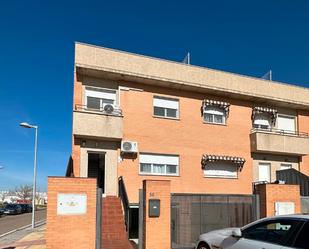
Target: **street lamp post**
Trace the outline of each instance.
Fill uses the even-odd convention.
[[[25,122],[23,122],[19,125],[25,128],[31,128],[35,129],[35,137],[34,154],[34,162],[33,179],[33,186],[32,203],[32,229],[35,228],[35,203],[36,185],[36,176],[37,158],[37,149],[38,131],[38,126],[34,125],[31,125]]]

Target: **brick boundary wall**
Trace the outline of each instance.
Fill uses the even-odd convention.
[[[47,217],[46,244],[46,249],[95,249],[96,231],[96,179],[83,178],[48,177],[48,194]],[[87,213],[83,215],[57,215],[57,197],[58,193],[77,194],[87,194]]]
[[[170,209],[171,195],[170,190],[171,188],[169,180],[143,180],[144,212],[144,227],[144,234],[143,238],[144,242],[143,244],[145,249],[170,249],[171,247],[170,225],[171,219],[170,215],[171,211]],[[149,209],[149,199],[160,199],[160,217],[149,217],[148,213]]]
[[[260,214],[261,218],[275,215],[275,202],[293,202],[295,205],[295,213],[301,213],[301,209],[300,190],[299,185],[277,184],[261,184],[256,186],[256,192],[260,197]]]

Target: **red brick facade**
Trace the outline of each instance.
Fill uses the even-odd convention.
[[[261,185],[257,185],[257,194],[259,194],[260,198],[260,213],[261,217],[274,216],[275,214],[275,203],[278,202],[293,202],[295,206],[295,213],[300,213],[301,211],[300,192],[299,185],[274,184],[259,184]]]
[[[96,218],[96,179],[83,178],[72,178],[50,177],[48,179],[48,196],[47,219],[46,242],[46,249],[94,249],[96,236],[95,230]],[[87,194],[87,213],[83,215],[57,215],[57,196],[59,193],[82,194]]]

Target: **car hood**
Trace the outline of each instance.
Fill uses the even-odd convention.
[[[237,238],[232,237],[232,232],[238,228],[226,228],[224,229],[216,230],[200,235],[199,240],[200,241],[204,241],[211,246],[216,245],[214,246],[221,247],[226,247],[227,244],[231,244],[236,242]]]

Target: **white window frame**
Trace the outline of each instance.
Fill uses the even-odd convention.
[[[144,153],[140,153],[139,156],[139,174],[142,175],[149,175],[168,176],[179,176],[179,155],[162,154]],[[163,165],[165,169],[165,173],[154,173],[153,169],[154,165]],[[151,168],[151,172],[145,172],[141,171],[141,164],[150,164]],[[177,166],[176,167],[176,173],[166,173],[167,167],[169,165]]]
[[[293,168],[293,167],[292,163],[281,163],[280,166],[280,170],[290,169]]]
[[[279,128],[279,121],[280,117],[282,118],[293,119],[294,123],[294,130],[283,130],[286,134],[287,133],[295,134],[297,131],[296,116],[281,114],[277,114],[277,123],[276,125],[278,130],[282,130]]]
[[[203,108],[203,120],[205,123],[212,124],[216,124],[225,125],[226,123],[226,114],[225,109],[217,106],[207,106]],[[218,116],[222,116],[222,122],[215,122],[215,118],[216,114]],[[205,114],[212,116],[212,120],[214,121],[206,121],[205,116],[207,115]],[[207,108],[218,109],[216,110],[207,110]]]
[[[96,110],[103,110],[104,101],[103,101],[104,99],[111,100],[113,101],[113,105],[116,106],[118,105],[116,104],[117,98],[117,90],[113,89],[104,88],[92,87],[86,86],[85,89],[85,105],[87,109],[88,107],[88,102],[87,104],[88,97],[91,97],[100,99],[100,108]],[[94,109],[92,108],[91,108],[89,109]]]
[[[268,166],[268,170],[269,180],[267,180],[267,182],[271,182],[271,163],[267,162],[259,162],[258,165],[258,181],[266,181],[264,180],[260,180],[260,166]]]
[[[237,179],[238,177],[238,166],[232,162],[228,161],[219,161],[215,162],[209,162],[206,166],[206,167],[203,171],[204,177],[209,178],[216,178],[233,179]],[[233,167],[235,168],[235,175],[227,174],[226,175],[222,174],[208,174],[210,173],[206,171],[210,171],[209,168],[209,166],[212,164],[214,164],[213,167],[215,168],[219,166],[214,165],[217,164],[222,164],[226,166]]]
[[[155,95],[154,97],[153,95],[153,113],[154,117],[157,117],[171,119],[179,119],[179,99],[177,99],[165,97]],[[155,114],[155,107],[163,108],[164,112],[164,114],[163,116]],[[170,116],[167,115],[167,109],[177,110],[176,111],[176,117]]]

